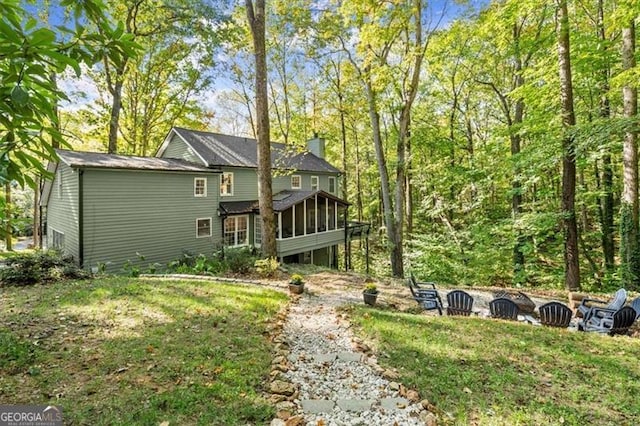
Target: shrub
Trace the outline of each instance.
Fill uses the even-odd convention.
[[[0,287],[5,286],[24,286],[67,279],[83,279],[89,277],[89,274],[76,266],[71,257],[63,256],[55,251],[49,250],[17,255],[6,260],[6,266],[0,269]]]
[[[225,250],[225,262],[232,273],[245,274],[251,271],[255,263],[255,257],[248,248],[234,248]]]
[[[256,260],[254,264],[256,271],[261,277],[266,278],[270,278],[274,277],[280,265],[275,257],[271,257],[269,258]]]

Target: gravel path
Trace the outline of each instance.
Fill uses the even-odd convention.
[[[285,378],[298,388],[297,398],[293,400],[307,424],[342,425],[424,425],[430,414],[424,410],[416,393],[408,392],[399,384],[383,376],[394,377],[394,372],[385,371],[378,366],[374,357],[361,351],[365,346],[354,338],[347,324],[334,309],[345,302],[345,297],[335,293],[319,296],[306,293],[292,306],[283,330],[282,336],[289,345],[290,352],[288,358],[293,368],[284,373]]]

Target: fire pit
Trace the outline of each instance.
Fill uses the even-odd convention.
[[[527,295],[522,292],[518,291],[505,291],[507,290],[494,293],[494,298],[506,298],[512,300],[518,306],[520,313],[525,314],[532,314],[534,311],[536,305]]]

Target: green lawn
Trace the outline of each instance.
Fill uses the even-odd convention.
[[[238,286],[207,282],[145,280],[121,278],[104,278],[88,281],[60,283],[54,285],[0,289],[0,402],[7,404],[55,404],[63,407],[66,424],[157,424],[167,420],[172,424],[265,424],[273,417],[273,409],[262,396],[271,358],[271,345],[266,336],[267,325],[287,302],[287,295],[256,287]]]
[[[374,343],[381,365],[398,368],[403,384],[416,389],[437,408],[441,418],[452,424],[505,425],[637,425],[640,421],[640,339],[587,334],[481,318],[442,317],[406,314],[356,307],[348,310],[359,335]]]

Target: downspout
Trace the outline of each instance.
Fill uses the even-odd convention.
[[[79,267],[83,269],[84,263],[84,221],[83,190],[83,180],[84,170],[80,169],[79,171],[78,192],[78,205],[79,227],[78,231],[79,245]]]

